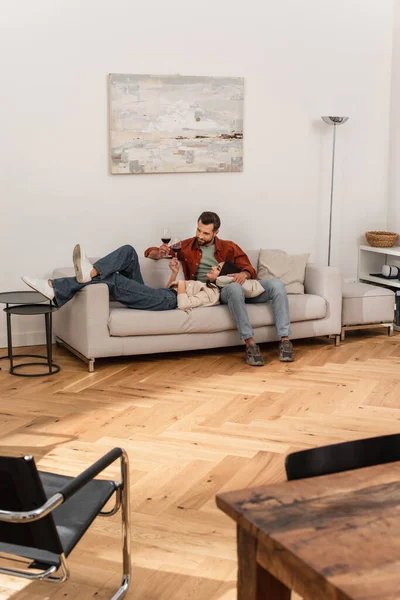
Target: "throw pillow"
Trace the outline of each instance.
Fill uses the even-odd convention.
[[[281,279],[285,285],[287,293],[294,294],[304,294],[304,287],[305,269],[309,254],[290,255],[283,251],[279,250],[274,250],[260,249],[259,263],[257,276],[259,280],[275,278]]]

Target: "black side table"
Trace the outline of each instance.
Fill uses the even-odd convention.
[[[22,304],[24,305],[8,306],[3,310],[7,316],[7,330],[8,352],[8,357],[10,361],[9,374],[27,377],[34,377],[50,375],[60,371],[60,366],[52,362],[52,314],[59,309],[51,304]],[[17,355],[13,356],[12,351],[12,340],[11,317],[13,315],[36,315],[43,314],[45,318],[46,336],[47,356],[25,354],[27,355]],[[48,368],[48,372],[42,373],[36,373],[32,374],[15,372],[15,370],[25,366],[38,365],[44,365]],[[44,358],[47,362],[36,362],[22,363],[14,366],[13,359],[21,357]],[[44,297],[40,294],[36,294],[41,298]],[[31,292],[23,292],[28,294]]]
[[[0,303],[5,304],[7,309],[10,305],[25,304],[30,304],[44,302],[44,301],[49,302],[47,298],[38,292],[31,290],[25,290],[27,291],[22,291],[0,292]],[[10,359],[10,355],[8,351],[7,355],[1,356],[0,360],[6,359]],[[17,355],[21,357],[26,357],[31,355]]]

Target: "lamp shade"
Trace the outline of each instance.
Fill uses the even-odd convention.
[[[343,117],[337,116],[323,116],[321,117],[324,122],[329,125],[340,125],[346,122],[349,118],[350,117],[341,116]]]

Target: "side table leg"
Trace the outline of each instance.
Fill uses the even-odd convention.
[[[14,368],[13,364],[12,343],[11,319],[11,314],[7,313],[7,336],[8,352],[8,356],[10,363],[10,367],[9,372],[12,373]]]
[[[43,316],[45,316],[46,339],[47,355],[47,360],[49,368],[49,373],[53,372],[52,371],[52,324],[51,317],[52,317],[51,313],[47,313]]]
[[[7,355],[2,356],[1,355],[0,360],[6,359],[10,360],[10,354],[8,349]],[[9,304],[7,303],[5,303],[6,309],[9,307]],[[8,327],[7,330],[8,332]]]
[[[237,600],[290,600],[291,596],[291,591],[284,584],[263,568],[257,562],[257,540],[239,526],[237,527],[238,576],[237,591]]]

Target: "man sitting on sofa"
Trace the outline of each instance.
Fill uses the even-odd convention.
[[[264,362],[259,348],[254,339],[254,333],[250,323],[245,303],[271,303],[277,332],[281,339],[279,347],[279,359],[284,362],[292,362],[294,358],[293,346],[289,339],[290,329],[290,322],[288,301],[285,287],[280,279],[267,279],[260,281],[266,292],[254,298],[245,298],[242,286],[246,279],[256,279],[256,273],[247,256],[241,248],[231,241],[223,240],[217,237],[221,225],[219,216],[213,212],[203,212],[198,219],[196,236],[182,241],[181,248],[177,253],[186,279],[192,279],[202,281],[207,281],[206,274],[212,266],[228,259],[241,269],[240,273],[231,274],[235,282],[221,289],[221,303],[227,305],[239,331],[241,339],[246,343],[245,359],[246,363],[253,366],[263,366]],[[164,258],[170,254],[171,248],[165,244],[161,246],[148,248],[145,252],[145,256],[156,260]]]

